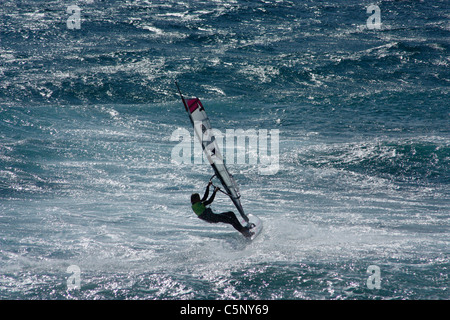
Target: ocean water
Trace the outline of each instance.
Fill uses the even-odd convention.
[[[0,299],[445,299],[449,299],[450,163],[449,87],[450,83],[450,3],[446,1],[317,1],[276,0],[56,1],[15,0],[2,3],[0,11]],[[174,163],[171,152],[178,142],[170,138],[180,127],[193,132],[174,83],[177,79],[185,95],[201,98],[214,128],[224,132],[228,129],[279,130],[279,171],[268,176],[258,173],[259,163],[230,163],[228,167],[240,187],[243,208],[263,219],[264,231],[252,243],[245,240],[228,225],[210,225],[196,218],[189,205],[190,193],[203,191],[213,171],[208,164]],[[217,212],[233,209],[231,201],[219,193],[212,207]],[[366,11],[374,3],[377,8]]]

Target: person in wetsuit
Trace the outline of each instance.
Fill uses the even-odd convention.
[[[191,200],[192,208],[199,218],[210,223],[216,223],[220,222],[230,224],[238,231],[242,233],[245,237],[250,237],[254,234],[249,231],[248,227],[243,227],[237,218],[235,214],[231,211],[225,212],[218,214],[214,213],[211,209],[206,207],[212,203],[219,188],[215,186],[213,193],[209,199],[207,200],[209,193],[209,189],[212,183],[211,180],[207,186],[203,197],[202,199],[198,193],[191,194]]]

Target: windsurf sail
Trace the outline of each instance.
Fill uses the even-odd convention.
[[[212,132],[212,128],[209,119],[201,102],[198,98],[191,98],[185,99],[182,94],[177,82],[176,83],[177,88],[185,108],[188,113],[196,135],[202,146],[203,151],[214,171],[215,175],[220,181],[226,193],[230,198],[245,221],[249,224],[249,219],[244,211],[240,201],[240,196],[237,185],[228,170],[223,161],[223,158],[216,140]]]

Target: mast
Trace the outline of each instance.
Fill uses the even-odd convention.
[[[184,98],[182,94],[178,84],[176,80],[175,83],[177,87],[179,94],[182,100],[186,110],[188,113],[188,108]]]

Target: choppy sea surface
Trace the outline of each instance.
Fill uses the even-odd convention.
[[[0,299],[449,299],[450,163],[449,89],[450,81],[450,3],[446,1],[303,1],[272,0],[58,1],[3,1],[0,11]],[[177,129],[193,130],[173,83],[177,80],[185,94],[201,98],[213,126],[224,133],[227,129],[279,130],[279,171],[269,175],[259,174],[259,163],[230,163],[228,167],[239,185],[244,209],[264,220],[264,231],[252,242],[246,241],[229,226],[208,224],[196,218],[189,205],[190,193],[203,191],[213,171],[208,164],[174,163],[172,151],[178,142],[170,138]],[[234,209],[230,200],[219,193],[212,207],[217,212]]]

